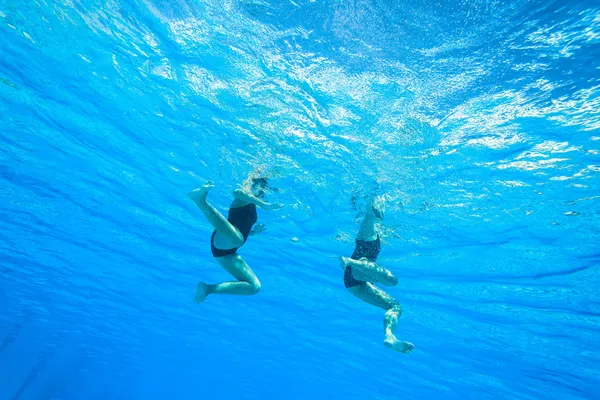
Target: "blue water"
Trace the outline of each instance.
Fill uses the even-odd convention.
[[[0,0],[0,399],[562,399],[600,399],[600,183],[600,5],[597,1],[271,0]],[[256,166],[266,170],[279,190],[271,199],[287,204],[281,212],[259,212],[267,232],[249,241],[241,251],[262,282],[261,294],[251,297],[212,296],[200,306],[192,301],[196,282],[228,279],[209,254],[210,227],[185,194],[209,178],[217,184],[209,198],[225,212],[233,189]],[[405,306],[398,335],[417,347],[409,356],[383,348],[382,311],[361,302],[345,291],[337,257],[351,254],[358,221],[349,201],[354,194],[369,191],[378,181],[387,201],[380,262],[397,273],[401,283],[389,291]]]

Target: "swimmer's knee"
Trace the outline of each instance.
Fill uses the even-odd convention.
[[[402,305],[397,301],[395,300],[391,302],[390,302],[389,306],[388,311],[396,313],[399,315],[401,315],[403,311]]]
[[[253,295],[255,295],[259,293],[261,289],[261,284],[257,279],[256,281],[250,282],[251,288],[250,294]]]
[[[397,285],[399,281],[397,277],[392,273],[390,271],[384,270],[379,276],[376,282],[379,283],[383,284],[383,285],[392,287]]]

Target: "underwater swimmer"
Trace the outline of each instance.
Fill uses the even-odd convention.
[[[381,220],[383,216],[383,204],[381,200],[377,205],[372,201],[367,207],[366,214],[360,226],[356,239],[356,244],[354,252],[350,258],[341,257],[341,266],[344,270],[344,284],[350,293],[367,303],[386,310],[384,321],[384,330],[385,336],[384,345],[389,348],[404,353],[410,353],[415,347],[412,343],[398,340],[395,335],[398,321],[402,313],[402,307],[399,302],[390,295],[375,286],[374,283],[390,286],[396,286],[399,280],[393,273],[375,263],[381,249],[380,237],[377,231],[376,222]]]
[[[188,197],[199,207],[209,222],[215,229],[211,238],[211,250],[212,254],[220,265],[238,281],[215,284],[198,283],[195,298],[196,303],[204,301],[209,294],[254,295],[260,291],[261,285],[257,277],[237,251],[246,241],[250,235],[257,234],[264,230],[264,225],[258,224],[253,228],[257,221],[257,206],[266,210],[277,210],[283,207],[283,204],[266,202],[264,199],[266,192],[269,188],[267,178],[263,177],[250,178],[241,188],[234,190],[234,199],[229,209],[228,218],[226,218],[206,200],[208,193],[215,185],[209,181],[203,186],[189,193]]]

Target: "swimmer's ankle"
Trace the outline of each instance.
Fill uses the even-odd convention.
[[[202,186],[188,193],[188,196],[199,208],[204,209],[208,207],[207,196],[210,190],[214,187],[214,182],[209,181]]]
[[[215,285],[210,285],[206,284],[203,282],[199,282],[196,288],[196,292],[194,298],[195,303],[199,303],[203,302],[210,293],[213,293],[214,289],[213,289]]]
[[[340,266],[343,270],[344,269],[347,267],[348,263],[348,258],[343,256],[340,256]]]

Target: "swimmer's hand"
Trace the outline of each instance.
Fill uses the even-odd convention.
[[[266,202],[260,205],[261,208],[269,211],[273,211],[278,210],[284,207],[284,204],[280,203],[266,203]]]
[[[263,224],[256,224],[253,229],[250,233],[251,236],[256,235],[261,233],[265,231],[266,229],[265,225]]]

